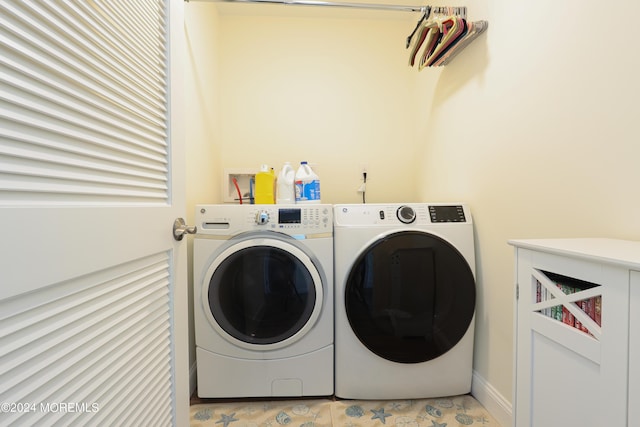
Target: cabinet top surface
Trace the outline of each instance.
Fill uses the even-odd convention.
[[[573,238],[569,239],[538,239],[516,240],[509,240],[508,243],[514,247],[555,254],[580,258],[585,258],[600,262],[623,265],[635,269],[640,269],[640,241],[635,241],[600,238]]]

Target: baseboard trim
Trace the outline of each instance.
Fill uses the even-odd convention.
[[[499,423],[503,427],[512,427],[512,404],[503,396],[490,384],[474,370],[472,380],[472,388],[471,393],[478,402],[480,402]]]

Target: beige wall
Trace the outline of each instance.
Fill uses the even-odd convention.
[[[640,182],[640,133],[638,100],[640,96],[640,54],[627,41],[640,39],[640,29],[636,26],[621,27],[614,40],[586,29],[602,18],[602,3],[591,1],[556,1],[518,2],[499,0],[475,1],[470,10],[490,20],[487,36],[446,69],[418,82],[433,94],[425,102],[431,111],[424,117],[429,124],[424,141],[420,194],[426,199],[460,199],[470,203],[474,214],[478,253],[478,283],[480,294],[475,369],[507,398],[511,397],[512,375],[513,253],[506,241],[513,238],[596,236],[640,240],[640,202],[637,187]],[[640,14],[640,3],[615,0],[607,3],[606,8],[625,8],[625,17]]]
[[[321,179],[322,200],[326,203],[359,202],[358,189],[363,165],[368,169],[368,201],[417,200],[415,174],[418,166],[415,115],[414,73],[406,66],[406,53],[401,46],[414,17],[402,15],[389,20],[386,13],[378,12],[365,19],[359,14],[348,11],[317,15],[317,10],[241,4],[237,5],[220,5],[220,73],[218,99],[220,105],[219,138],[220,162],[224,167],[257,168],[264,162],[279,170],[285,161],[291,161],[295,168],[302,159],[311,163]]]
[[[218,11],[214,5],[194,2],[185,5],[186,70],[185,75],[187,132],[186,136],[188,161],[187,170],[187,201],[189,205],[189,219],[193,218],[192,206],[198,203],[218,203],[221,196],[220,171],[222,167],[219,124],[219,107],[220,103],[219,92],[220,79],[219,70],[219,55],[220,47]]]
[[[187,223],[194,224],[194,205],[204,203],[218,203],[221,197],[220,172],[222,168],[219,140],[219,112],[218,87],[220,78],[218,74],[219,50],[218,11],[211,4],[192,2],[185,5],[185,54],[186,66],[185,74],[186,123],[187,175],[186,179]],[[195,340],[192,313],[189,318],[190,366],[195,365]],[[193,313],[192,268],[189,268],[189,300],[190,312]],[[191,264],[193,249],[192,239],[188,239],[188,255]]]
[[[446,68],[419,71],[408,67],[404,41],[418,18],[413,14],[337,12],[311,8],[246,5],[219,5],[192,1],[186,5],[186,28],[193,81],[189,82],[189,212],[195,203],[220,202],[222,167],[257,167],[264,162],[279,168],[284,161],[308,160],[316,165],[321,178],[324,203],[356,202],[362,164],[369,168],[368,202],[418,201],[464,201],[469,203],[475,218],[479,294],[474,368],[502,396],[511,400],[512,359],[513,255],[506,239],[528,237],[605,236],[640,240],[640,199],[634,194],[640,175],[636,162],[640,155],[638,113],[640,58],[633,41],[640,39],[638,26],[619,24],[611,37],[597,26],[605,22],[604,9],[624,8],[624,15],[631,18],[640,12],[640,3],[618,0],[606,4],[584,0],[523,2],[500,0],[475,0],[456,4],[469,4],[469,19],[489,19],[490,29]]]

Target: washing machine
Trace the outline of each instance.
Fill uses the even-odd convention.
[[[331,205],[196,205],[197,234],[194,239],[194,313],[198,396],[208,398],[268,397],[275,396],[320,396],[333,394],[334,347],[333,342],[333,225]]]
[[[439,397],[469,393],[471,388],[476,295],[474,242],[472,216],[466,204],[443,204],[414,203],[406,204],[334,205],[335,331],[335,396],[347,399],[405,399]]]

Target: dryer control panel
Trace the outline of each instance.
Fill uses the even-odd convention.
[[[471,215],[468,207],[464,204],[430,203],[409,203],[405,204],[380,204],[336,205],[334,208],[335,226],[347,225],[351,226],[388,225],[404,225],[411,226],[415,225],[448,224],[454,223],[471,224]]]
[[[442,205],[430,205],[429,210],[431,222],[435,223],[442,222],[466,222],[466,220],[463,205],[452,205],[448,206]]]
[[[196,223],[198,227],[198,234],[206,234],[224,236],[232,236],[243,232],[254,231],[276,231],[294,236],[324,233],[332,233],[333,227],[333,213],[332,206],[320,204],[312,205],[301,205],[196,205]]]

